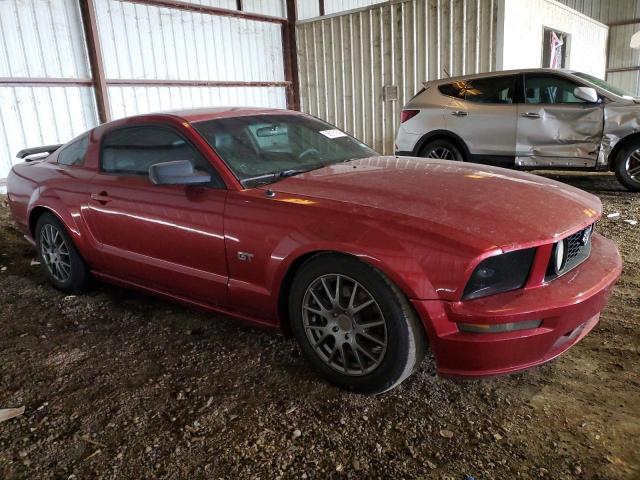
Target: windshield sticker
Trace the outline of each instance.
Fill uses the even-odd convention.
[[[347,136],[347,134],[337,129],[332,129],[328,130],[324,130],[319,132],[321,134],[327,137],[328,138],[333,139]]]

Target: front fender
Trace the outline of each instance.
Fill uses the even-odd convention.
[[[282,239],[274,249],[267,268],[267,278],[276,298],[280,293],[280,289],[287,274],[298,259],[319,252],[335,252],[353,256],[379,270],[393,282],[409,298],[432,299],[437,297],[433,286],[429,280],[428,274],[416,259],[398,239],[379,228],[356,221],[347,221],[331,229],[331,234],[325,233],[327,229],[320,224],[314,223],[307,225],[297,233],[306,238],[317,237],[312,242],[300,244],[287,237]],[[359,232],[358,237],[354,239],[353,231]]]

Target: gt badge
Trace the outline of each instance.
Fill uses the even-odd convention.
[[[247,262],[251,262],[254,256],[254,254],[246,252],[242,252],[238,251],[237,254],[237,256],[240,261]]]

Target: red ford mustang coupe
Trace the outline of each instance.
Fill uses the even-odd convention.
[[[417,367],[428,344],[435,356],[440,374],[478,376],[508,373],[541,364],[568,350],[594,327],[622,268],[616,245],[593,230],[602,208],[596,196],[548,179],[492,167],[448,161],[378,155],[362,143],[317,118],[291,111],[225,108],[137,116],[101,125],[66,144],[25,150],[18,154],[29,161],[14,166],[7,181],[11,211],[28,240],[34,243],[51,284],[64,292],[82,292],[91,276],[292,333],[312,365],[332,383],[358,392],[379,393],[397,386]]]

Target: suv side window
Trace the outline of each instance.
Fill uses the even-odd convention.
[[[453,97],[476,103],[493,104],[510,104],[514,102],[516,79],[514,75],[509,75],[456,81],[448,84],[440,85],[438,88],[442,94]]]
[[[89,135],[84,135],[84,136],[64,147],[58,155],[57,160],[58,164],[73,166],[81,166],[84,164],[84,160],[89,144]]]
[[[223,185],[222,181],[207,160],[202,156],[198,150],[170,127],[149,125],[145,126],[126,127],[107,132],[102,141],[100,161],[100,168],[102,172],[118,174],[148,176],[149,168],[154,164],[178,160],[189,160],[198,169],[211,174],[212,178],[212,185],[219,186]]]
[[[574,96],[573,92],[575,88],[580,86],[580,85],[567,79],[553,75],[525,75],[525,102],[528,104],[586,104],[587,102]]]

